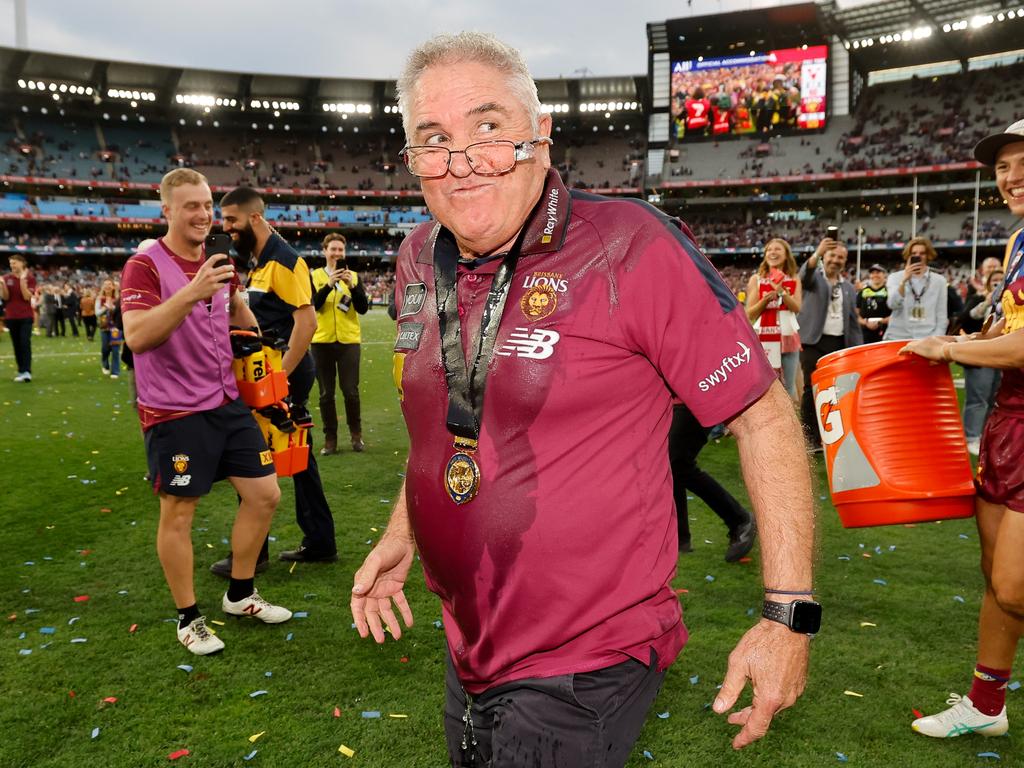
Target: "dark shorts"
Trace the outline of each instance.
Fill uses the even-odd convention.
[[[1024,463],[1020,459],[1020,447],[1024,442],[1024,414],[997,406],[993,408],[985,426],[981,440],[975,484],[978,495],[987,502],[1005,506],[1014,511],[1024,513]]]
[[[198,412],[182,418],[156,424],[145,432],[145,445],[150,476],[155,490],[174,496],[196,497],[208,494],[213,483],[228,477],[263,477],[274,473],[273,460],[264,438],[249,409],[238,399],[209,411]]]
[[[467,700],[449,657],[446,676],[445,731],[450,758],[454,767],[495,768],[561,768],[619,768],[625,764],[663,681],[666,672],[658,672],[654,653],[648,666],[632,659],[602,670],[544,678],[529,678],[498,686],[472,698],[470,709],[472,729],[466,719]]]

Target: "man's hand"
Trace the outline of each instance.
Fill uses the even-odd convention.
[[[922,339],[912,341],[900,349],[898,354],[903,355],[914,354],[932,361],[939,362],[944,361],[943,352],[944,346],[949,343],[955,343],[958,338],[951,336],[932,336]]]
[[[384,643],[384,625],[388,628],[396,640],[401,638],[402,630],[392,609],[391,602],[398,608],[407,628],[413,625],[412,613],[404,595],[403,588],[413,560],[414,546],[412,540],[399,536],[389,536],[385,535],[364,560],[362,567],[355,574],[350,607],[360,637],[365,638],[371,633],[377,643]]]
[[[838,240],[828,237],[824,237],[821,241],[814,252],[813,257],[819,260],[823,257],[824,253],[839,246]]]
[[[767,732],[775,714],[793,705],[804,690],[807,675],[809,636],[797,634],[778,622],[763,620],[745,633],[729,657],[727,673],[712,709],[717,713],[724,714],[733,707],[749,679],[753,690],[752,704],[728,716],[728,723],[744,726],[732,741],[733,749],[740,749],[763,737]]]
[[[188,286],[189,296],[193,303],[208,300],[229,282],[234,273],[234,266],[229,263],[215,267],[213,263],[224,260],[213,258],[204,261]]]

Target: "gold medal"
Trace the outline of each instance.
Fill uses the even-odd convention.
[[[454,443],[457,452],[449,459],[445,471],[445,479],[446,489],[451,499],[458,505],[467,503],[475,497],[479,490],[481,479],[481,474],[479,466],[473,455],[477,445],[477,441],[464,438],[457,438]]]

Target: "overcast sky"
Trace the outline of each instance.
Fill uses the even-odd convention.
[[[609,0],[287,0],[172,0],[163,3],[140,0],[0,0],[0,46],[16,47],[16,6],[25,7],[26,48],[96,58],[247,72],[346,78],[395,79],[408,50],[435,33],[468,29],[493,32],[523,52],[535,78],[646,74],[646,22],[673,18],[787,4],[787,0],[691,0]],[[843,0],[843,6],[865,0]]]

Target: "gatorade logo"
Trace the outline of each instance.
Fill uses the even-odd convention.
[[[845,434],[841,413],[838,409],[838,401],[835,387],[831,386],[818,393],[815,398],[815,405],[820,435],[824,444],[831,445],[839,441]]]

